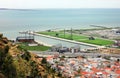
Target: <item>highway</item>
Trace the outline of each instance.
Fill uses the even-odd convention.
[[[49,55],[52,55],[59,54],[60,56],[64,56],[63,55],[67,57],[75,57],[79,56],[92,57],[102,56],[103,57],[109,56],[112,57],[116,57],[120,58],[120,54],[108,54],[96,53],[98,52],[94,53],[86,53],[80,52],[76,53],[64,52],[66,53],[53,52],[48,51],[44,52],[36,51],[31,51],[29,52],[39,55],[37,56],[41,56],[45,57]]]

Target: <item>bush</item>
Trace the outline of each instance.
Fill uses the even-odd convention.
[[[44,64],[48,63],[47,62],[46,58],[44,57],[43,56],[42,63]]]
[[[30,53],[26,51],[21,57],[26,60],[29,61],[31,57]]]
[[[62,75],[59,71],[58,76],[58,77],[62,77]]]
[[[2,36],[4,35],[0,33],[0,38],[4,37]]]
[[[16,78],[17,74],[15,73],[17,73],[16,68],[13,64],[13,59],[11,55],[7,54],[2,65],[2,69],[3,73],[4,74],[9,78],[14,78],[12,77]]]
[[[65,58],[65,56],[60,57],[63,58]]]
[[[103,57],[105,58],[103,59],[110,60],[110,56],[105,56],[107,57]]]

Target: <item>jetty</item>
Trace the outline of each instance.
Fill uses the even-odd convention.
[[[109,27],[102,26],[96,25],[91,25],[89,26],[101,28],[108,29]]]

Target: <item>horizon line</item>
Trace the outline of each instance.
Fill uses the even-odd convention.
[[[120,9],[120,8],[0,8],[0,10],[34,10],[47,9]]]

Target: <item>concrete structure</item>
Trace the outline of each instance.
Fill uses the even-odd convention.
[[[70,52],[74,53],[75,52],[80,52],[80,46],[78,45],[76,45],[70,48]]]
[[[120,47],[120,39],[117,39],[115,42],[115,46],[116,46]]]
[[[53,45],[51,49],[51,51],[58,51],[62,48],[62,44],[55,44],[57,45]]]
[[[32,36],[20,36],[16,38],[16,41],[19,42],[23,42],[34,43],[35,41],[34,42],[34,37]]]
[[[29,34],[34,32],[30,31],[23,31],[25,32],[19,32],[19,33],[24,35],[22,36],[18,36],[16,39],[17,42],[24,42],[31,43],[35,43],[34,38],[34,34]]]

